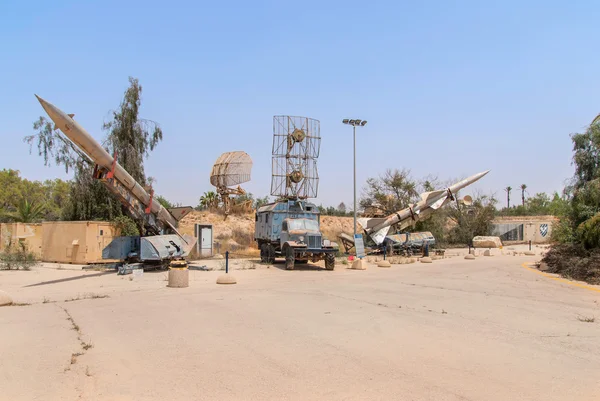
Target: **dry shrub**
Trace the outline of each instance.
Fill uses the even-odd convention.
[[[331,229],[325,228],[322,224],[321,226],[321,232],[324,237],[325,238],[333,242],[335,242],[339,243],[340,241],[338,237],[342,232],[343,231],[333,228],[335,229]]]
[[[215,237],[216,240],[220,240],[225,241],[231,238],[231,236],[226,233],[220,232]]]
[[[232,230],[232,239],[238,244],[245,247],[249,247],[253,245],[254,245],[255,241],[254,240],[254,236],[252,232],[249,232],[236,228]]]
[[[591,284],[600,284],[600,249],[596,249],[589,251],[579,244],[560,244],[552,246],[542,260],[549,266],[548,272],[559,274],[568,278],[585,281]]]

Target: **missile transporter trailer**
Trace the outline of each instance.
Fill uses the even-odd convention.
[[[257,209],[255,220],[255,239],[260,250],[261,262],[268,263],[273,263],[277,257],[285,257],[285,267],[289,270],[294,269],[295,263],[304,264],[309,261],[314,262],[324,260],[326,270],[334,270],[335,264],[335,256],[339,248],[337,244],[324,238],[320,230],[320,214],[317,206],[304,200],[284,200],[262,206]]]

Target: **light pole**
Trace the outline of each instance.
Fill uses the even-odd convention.
[[[342,123],[354,126],[353,127],[353,145],[354,177],[354,205],[353,209],[354,219],[354,236],[356,236],[357,230],[357,212],[356,189],[356,126],[365,126],[367,122],[366,120],[354,119],[343,119]]]

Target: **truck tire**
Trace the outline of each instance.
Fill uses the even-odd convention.
[[[334,270],[335,266],[335,254],[333,253],[327,253],[325,256],[325,267],[326,269],[331,271]]]
[[[271,244],[267,244],[267,263],[269,264],[273,264],[275,261],[275,249],[273,245]]]
[[[261,263],[269,263],[268,260],[268,245],[264,243],[260,245],[260,259]]]
[[[294,268],[295,260],[295,256],[293,248],[289,246],[285,246],[285,266],[286,270],[293,270]]]

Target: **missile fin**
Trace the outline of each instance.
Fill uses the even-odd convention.
[[[190,213],[193,209],[192,207],[176,207],[172,208],[167,209],[172,216],[178,221],[179,221],[185,216]]]
[[[370,236],[377,245],[380,245],[384,240],[390,228],[389,226],[383,228],[378,231],[371,233]]]
[[[378,224],[386,220],[385,218],[359,218],[358,217],[357,222],[362,228],[366,230],[370,228],[374,227]]]
[[[435,190],[437,191],[432,191],[423,193],[420,195],[422,200],[428,203],[428,199],[438,196],[444,193],[447,190]]]
[[[431,205],[430,206],[432,209],[436,210],[440,208],[446,204],[449,199],[450,198],[447,197],[440,199]]]
[[[66,114],[72,119],[73,119],[75,114]]]

